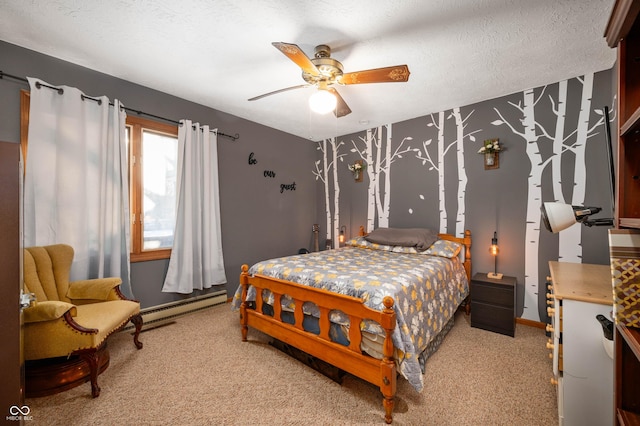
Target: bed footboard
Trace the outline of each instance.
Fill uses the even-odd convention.
[[[396,390],[396,366],[393,357],[394,350],[391,335],[396,324],[393,298],[388,296],[383,299],[384,308],[381,312],[365,306],[360,299],[261,275],[249,276],[248,265],[244,264],[240,276],[240,283],[242,287],[242,303],[240,309],[241,319],[242,341],[247,341],[248,326],[254,328],[274,338],[282,341],[349,373],[379,387],[382,394],[386,422],[391,424]],[[376,321],[384,329],[383,358],[380,360],[363,353],[360,347],[362,339],[360,324],[365,319]],[[349,345],[345,346],[331,340],[329,333],[330,327],[330,315],[332,310],[339,310],[349,317]],[[319,325],[320,333],[316,334],[306,331],[303,326],[304,313],[302,305],[306,302],[314,303],[320,311]],[[288,294],[294,301],[294,323],[290,324],[282,320],[281,297]],[[263,289],[269,289],[273,295],[273,316],[263,313]],[[250,306],[246,301],[248,290],[250,285],[256,288],[255,306]]]

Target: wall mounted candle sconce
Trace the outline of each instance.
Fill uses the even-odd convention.
[[[485,140],[483,145],[478,151],[478,153],[483,155],[484,162],[484,166],[485,170],[494,169],[499,168],[499,154],[502,149],[498,139],[489,139]]]
[[[348,169],[351,171],[355,181],[357,182],[361,182],[363,181],[363,177],[364,171],[366,168],[366,164],[364,164],[362,160],[356,160],[353,164],[349,165],[348,164]]]

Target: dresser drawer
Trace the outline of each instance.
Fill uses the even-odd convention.
[[[515,302],[515,278],[509,277],[504,277],[500,280],[489,279],[485,274],[478,273],[472,278],[471,285],[471,301],[484,302],[495,305],[513,309]]]
[[[471,291],[471,299],[474,301],[491,303],[491,304],[513,309],[514,303],[514,291],[513,287],[509,288],[504,286],[498,286],[487,283],[478,283],[472,282]]]
[[[515,321],[513,309],[504,308],[472,300],[471,309],[471,326],[499,333],[508,335],[513,337],[515,332]]]

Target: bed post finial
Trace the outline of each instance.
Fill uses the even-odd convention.
[[[242,341],[245,342],[247,341],[248,327],[246,310],[247,308],[247,302],[246,302],[248,290],[248,270],[249,268],[247,264],[243,264],[241,268],[240,283],[242,287],[242,295],[240,309],[240,321],[241,325]]]
[[[384,305],[386,309],[392,309],[394,304],[394,301],[392,297],[390,296],[385,296],[383,299],[383,305]]]

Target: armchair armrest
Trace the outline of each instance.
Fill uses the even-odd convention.
[[[112,290],[119,286],[122,282],[121,278],[117,277],[111,277],[107,278],[101,278],[75,281],[69,283],[69,288],[67,292],[67,298],[74,300],[108,300]]]
[[[34,305],[23,310],[25,323],[39,322],[46,321],[55,320],[64,316],[68,312],[70,312],[71,316],[76,316],[77,312],[76,307],[72,304],[61,301],[42,301],[34,304]]]

